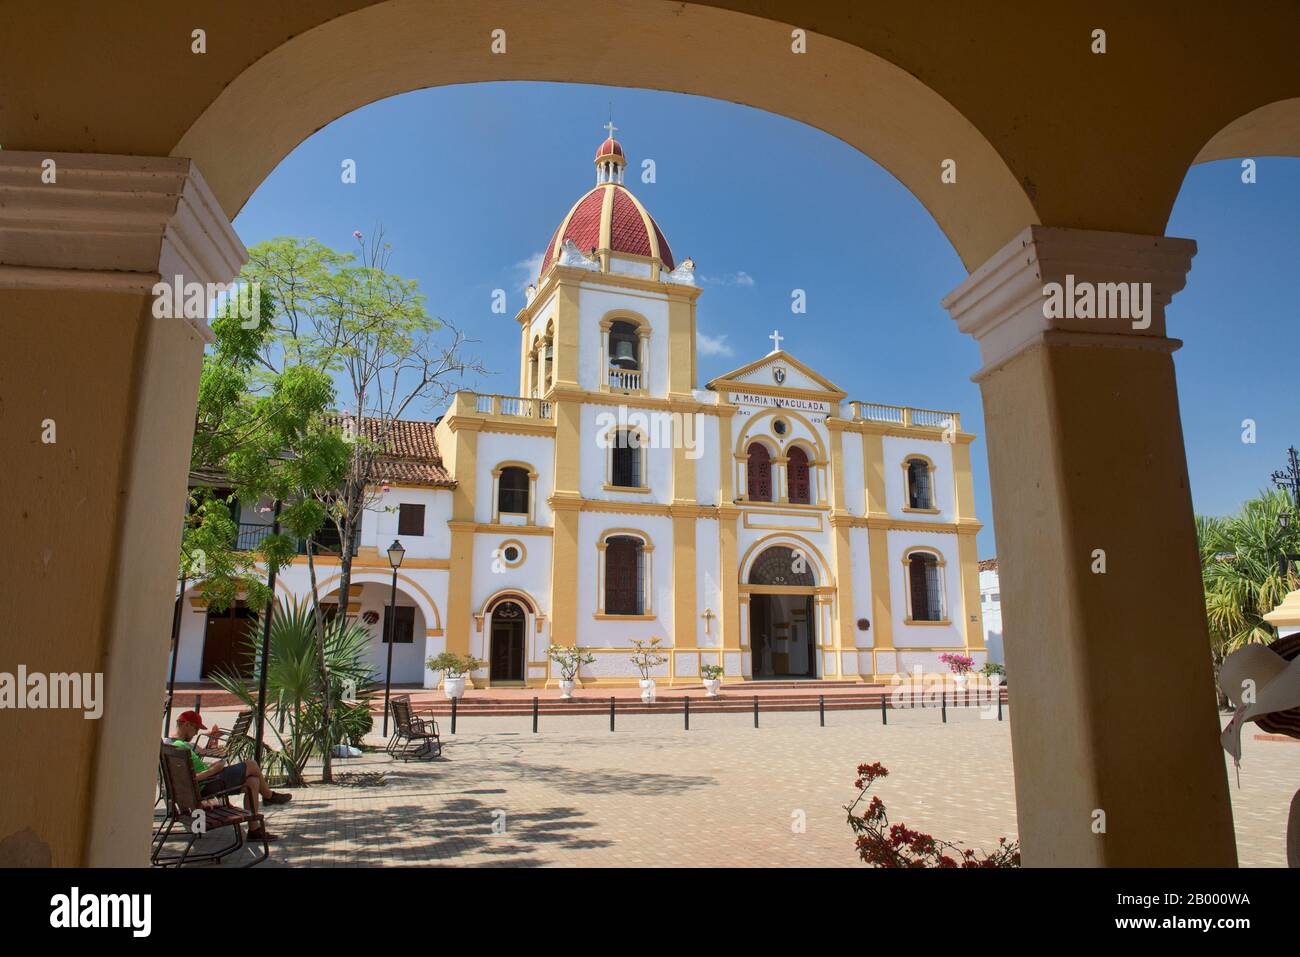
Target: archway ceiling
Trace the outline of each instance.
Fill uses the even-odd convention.
[[[958,1],[864,7],[853,0],[546,0],[456,0],[329,0],[283,5],[237,0],[200,7],[151,0],[124,8],[102,3],[70,13],[58,4],[9,4],[0,13],[0,148],[193,157],[231,216],[281,158],[313,131],[364,103],[408,90],[451,83],[509,79],[596,82],[708,95],[780,113],[837,135],[887,167],[929,209],[970,268],[980,263],[1028,223],[1161,234],[1189,163],[1231,155],[1300,154],[1300,122],[1285,104],[1250,120],[1251,111],[1300,95],[1300,60],[1294,54],[1300,11],[1288,2],[1256,2],[1247,13],[1224,3],[1170,4],[1163,13],[1128,0],[1095,0],[1076,9],[1011,0],[990,7]],[[810,31],[808,55],[789,53],[791,23]],[[958,184],[941,185],[938,164],[947,157],[958,160]],[[508,54],[489,54],[490,32],[507,30]],[[190,30],[207,30],[208,53],[190,53]],[[1090,53],[1090,32],[1106,28],[1108,53]]]

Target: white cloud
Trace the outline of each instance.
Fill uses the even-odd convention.
[[[755,281],[751,275],[744,271],[739,271],[720,276],[699,276],[701,283],[728,286],[751,287],[755,285]]]
[[[531,256],[515,264],[514,268],[523,272],[523,277],[518,286],[519,291],[524,292],[528,285],[536,281],[545,253],[544,249],[535,253]]]
[[[727,335],[723,334],[715,337],[708,336],[702,332],[697,331],[697,349],[701,355],[710,356],[730,356],[734,354],[733,350],[727,342]]]

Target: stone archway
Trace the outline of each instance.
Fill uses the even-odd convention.
[[[1026,80],[1088,55],[1078,14],[1046,7],[1020,22],[991,24],[974,4],[949,10],[943,32],[906,4],[863,18],[792,2],[486,2],[474,5],[324,0],[255,18],[233,4],[210,14],[213,52],[197,60],[182,41],[194,26],[180,6],[132,23],[109,7],[87,12],[84,29],[69,33],[53,5],[23,7],[0,40],[0,86],[24,108],[8,111],[0,178],[7,197],[0,294],[10,346],[0,363],[8,471],[13,547],[0,557],[0,579],[24,596],[9,627],[13,653],[60,671],[104,661],[108,702],[99,726],[26,718],[0,724],[0,751],[22,758],[62,740],[94,756],[91,769],[43,765],[32,794],[62,796],[42,803],[20,794],[0,811],[0,841],[29,827],[55,864],[140,861],[146,814],[124,823],[117,809],[142,807],[152,759],[143,749],[156,709],[118,675],[163,675],[149,634],[166,632],[177,531],[169,518],[182,498],[192,408],[174,397],[194,394],[203,329],[151,320],[147,290],[160,272],[228,280],[243,255],[227,221],[274,164],[315,127],[376,98],[423,85],[493,79],[590,80],[588,51],[603,50],[601,81],[734,99],[811,124],[849,141],[892,171],[936,217],[973,275],[947,302],[961,328],[981,340],[990,461],[1008,604],[1008,658],[1026,694],[1013,733],[1027,863],[1232,863],[1231,822],[1209,698],[1209,664],[1198,662],[1197,580],[1175,382],[1162,309],[1185,275],[1191,248],[1159,237],[1188,160],[1229,123],[1300,88],[1287,23],[1189,10],[1173,25],[1116,11],[1134,57],[1114,56],[1112,71],[1070,70],[1059,84]],[[1032,312],[1047,277],[1075,273],[1106,279],[1117,272],[1160,289],[1153,327],[1136,336],[1116,328],[1047,328]],[[1087,576],[1081,548],[1135,559],[1159,539],[1170,559],[1128,580]],[[52,190],[30,180],[46,159],[56,160],[83,229],[53,230]],[[1168,109],[1170,53],[1224,66],[1183,80],[1178,91],[1196,110]],[[1150,716],[1141,746],[1113,721],[1115,701]],[[32,452],[31,423],[58,421],[62,446]],[[811,57],[789,55],[792,23],[812,17]],[[1112,830],[1100,837],[1079,824],[1097,806],[1111,811]],[[503,23],[513,32],[511,55],[493,57],[488,38]],[[104,229],[126,196],[136,203],[127,232]],[[1280,151],[1300,152],[1294,130],[1272,114]],[[66,38],[55,56],[25,38],[58,32]],[[1171,807],[1158,789],[1172,780],[1192,797]],[[148,53],[131,59],[100,56],[106,42]],[[385,70],[339,70],[355,57],[385,64]],[[1108,682],[1125,670],[1167,680]],[[179,78],[159,97],[155,79],[160,69]],[[1240,147],[1226,133],[1207,159]],[[938,171],[951,158],[958,180],[946,185]],[[1049,635],[1046,652],[1015,636]]]

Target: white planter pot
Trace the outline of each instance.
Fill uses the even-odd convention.
[[[448,676],[444,680],[444,692],[447,698],[456,699],[463,697],[465,690],[467,678],[465,676],[453,677]]]
[[[641,700],[646,703],[651,703],[655,700],[656,688],[654,679],[642,679],[639,683],[641,691]]]
[[[715,678],[713,679],[704,679],[703,684],[709,697],[718,697],[721,684],[721,678]]]
[[[573,695],[572,693],[577,681],[569,679],[563,679],[559,681],[559,687],[562,693],[561,696],[564,699],[572,699]]]

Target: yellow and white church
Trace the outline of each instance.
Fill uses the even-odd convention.
[[[383,674],[391,572],[385,551],[394,538],[407,550],[398,578],[393,681],[434,687],[438,679],[423,662],[444,650],[471,654],[485,663],[471,676],[474,686],[555,686],[561,676],[546,654],[551,644],[581,646],[596,658],[579,673],[582,686],[635,685],[632,640],[660,638],[666,660],[653,675],[663,685],[699,684],[702,664],[722,665],[726,682],[772,679],[880,680],[917,669],[946,671],[938,655],[958,651],[985,663],[970,448],[958,414],[857,401],[782,348],[778,332],[771,352],[699,387],[696,369],[696,286],[692,261],[677,261],[661,228],[623,182],[626,157],[612,130],[595,154],[596,184],[572,205],[546,245],[540,273],[517,317],[521,350],[517,396],[459,392],[438,422],[402,422],[390,438],[377,500],[363,522],[347,610],[374,628],[372,663]],[[196,594],[179,645],[177,678],[198,681],[230,653],[241,610],[210,614]],[[301,559],[280,576],[285,593],[310,593]]]

